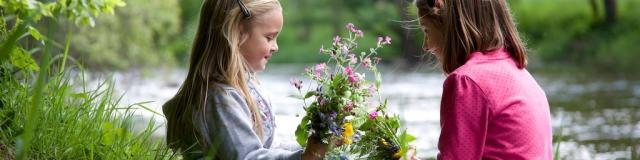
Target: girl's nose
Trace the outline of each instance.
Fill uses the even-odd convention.
[[[277,43],[274,43],[271,48],[271,53],[273,54],[277,52],[279,50],[278,45]]]
[[[426,52],[429,50],[427,40],[425,39],[423,43],[422,49],[425,53]]]

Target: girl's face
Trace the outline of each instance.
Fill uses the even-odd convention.
[[[426,18],[420,18],[419,20],[421,28],[424,34],[424,39],[422,48],[424,52],[429,52],[439,57],[443,40],[443,34],[439,26],[437,26],[430,20]]]
[[[278,8],[270,11],[258,17],[251,22],[251,26],[247,32],[246,30],[243,34],[248,38],[240,45],[240,50],[243,56],[251,68],[253,72],[263,71],[266,67],[268,61],[274,53],[278,51],[277,39],[279,34],[282,29],[283,23],[282,8]]]

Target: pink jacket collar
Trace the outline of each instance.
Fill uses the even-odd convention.
[[[502,47],[491,51],[475,52],[471,53],[469,59],[470,60],[496,60],[509,58],[512,56]]]

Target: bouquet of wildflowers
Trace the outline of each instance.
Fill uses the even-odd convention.
[[[349,36],[344,38],[339,36],[334,37],[332,46],[327,48],[321,46],[320,53],[330,56],[327,61],[305,69],[304,75],[315,82],[316,86],[311,87],[306,91],[302,91],[303,81],[292,79],[291,84],[301,93],[295,97],[303,100],[306,113],[296,131],[296,138],[299,144],[305,146],[307,138],[314,138],[323,143],[330,145],[330,150],[327,156],[328,159],[399,159],[407,152],[409,142],[415,139],[404,130],[399,132],[399,116],[389,116],[386,111],[387,101],[383,101],[379,93],[381,77],[376,65],[382,60],[377,56],[377,50],[391,43],[391,37],[378,37],[377,47],[358,53],[354,51],[359,48],[356,40],[363,37],[364,33],[356,28],[353,24],[349,23],[346,27],[349,31]],[[365,72],[373,73],[375,79],[372,83],[365,78]],[[312,101],[307,104],[308,98]]]

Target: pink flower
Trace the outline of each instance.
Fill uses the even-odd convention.
[[[335,36],[337,37],[334,37],[333,41],[333,45],[336,46],[340,44],[341,38],[340,36]]]
[[[348,76],[348,82],[349,80],[350,84],[353,84],[359,81],[359,79],[358,75],[354,74],[354,72],[352,68],[350,67],[346,67],[344,71],[347,76]]]
[[[319,63],[321,64],[316,64],[315,66],[315,70],[316,72],[320,72],[324,70],[326,67],[326,63]]]
[[[374,111],[369,114],[369,119],[374,120],[376,119],[377,115],[377,111]]]
[[[381,45],[391,44],[391,37],[387,36],[383,37],[378,37],[378,43],[376,44]]]
[[[348,23],[346,26],[346,28],[353,32],[355,32],[357,30],[354,24],[352,23]]]
[[[368,89],[369,94],[371,95],[375,94],[377,89],[374,85],[370,85]]]
[[[344,73],[347,75],[352,75],[353,73],[353,69],[351,67],[347,67],[344,69]]]
[[[354,33],[356,33],[356,37],[363,37],[364,35],[363,31],[359,30],[358,30]]]
[[[354,74],[355,75],[350,75],[349,74],[348,79],[351,85],[352,84],[353,84],[359,81],[359,77],[358,76]]]
[[[357,59],[354,54],[348,54],[349,60],[351,64],[353,64],[357,63]]]
[[[362,64],[363,66],[368,68],[371,64],[371,59],[367,57],[368,58],[365,58],[362,62]]]
[[[391,44],[391,37],[387,36],[386,36],[383,43],[381,44]]]
[[[320,63],[322,64],[316,64],[315,67],[315,75],[317,79],[320,79],[322,74],[321,74],[324,70],[326,68],[326,64],[324,63]]]
[[[299,90],[302,88],[302,83],[304,83],[300,80],[297,80],[292,78],[291,80],[290,78],[290,84],[292,85]]]
[[[344,109],[346,112],[350,112],[353,108],[353,103],[352,102],[348,102],[345,107]]]
[[[343,53],[345,54],[349,53],[349,48],[345,45],[344,44],[341,48]]]

